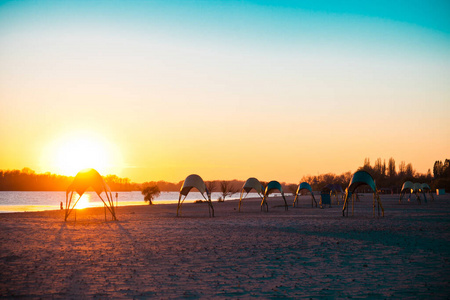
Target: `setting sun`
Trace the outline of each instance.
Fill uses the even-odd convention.
[[[69,175],[76,174],[79,170],[89,168],[94,168],[102,172],[104,172],[108,164],[108,154],[106,149],[99,143],[93,140],[85,139],[78,139],[62,144],[57,151],[57,155],[55,158],[55,162],[60,170],[61,173]]]
[[[55,140],[47,146],[46,150],[44,150],[42,162],[44,166],[49,167],[56,173],[71,176],[75,176],[81,169],[93,168],[104,174],[113,172],[118,174],[118,166],[121,165],[119,152],[115,146],[100,136],[97,136],[92,133],[75,133]]]

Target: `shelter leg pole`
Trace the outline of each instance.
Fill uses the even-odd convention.
[[[67,219],[67,210],[68,196],[66,192],[66,208],[64,212],[65,216],[65,220],[64,220],[66,223]]]
[[[109,192],[109,196],[108,196],[108,192],[106,190],[105,192],[107,196],[107,198],[109,197],[110,200],[109,200],[111,204],[112,216],[112,220],[117,220],[116,215],[116,208],[114,204],[114,199],[111,192]]]
[[[243,196],[243,191],[245,190],[242,190],[241,192],[238,208],[238,212],[240,212],[242,198]]]
[[[212,214],[212,217],[214,217],[214,210],[211,200],[209,200],[209,203]]]
[[[379,195],[377,195],[377,199],[378,203],[381,208],[382,213],[382,217],[384,217],[384,209],[381,202],[379,198]]]
[[[380,203],[378,193],[377,195],[377,208],[378,218],[380,215]],[[375,202],[375,199],[374,200]]]
[[[242,197],[239,201],[238,210],[239,213],[240,211],[241,205]]]
[[[81,195],[74,204],[73,206],[69,211],[67,215],[67,218],[70,214],[74,209],[74,208],[81,198],[83,196]],[[75,211],[75,222],[76,220],[76,209]],[[72,201],[69,201],[69,206],[71,202]]]
[[[375,217],[375,193],[373,196],[373,217]]]
[[[108,209],[112,215],[114,220],[116,220],[116,218],[115,214],[114,209],[111,209],[106,203],[100,195],[98,195],[100,199],[101,199],[104,204]],[[106,194],[108,198],[108,194],[106,192]]]
[[[350,203],[347,203],[347,218],[348,216],[348,211],[350,210],[349,205],[350,207]],[[352,196],[353,198],[353,195]],[[353,202],[353,199],[352,200]]]
[[[181,197],[181,193],[180,195],[177,207],[177,218],[179,216],[179,212]]]
[[[267,198],[266,194],[263,198],[262,202],[261,203],[261,211],[263,211],[264,207],[266,208],[266,212],[268,212],[268,204],[266,198],[267,200]]]
[[[70,198],[68,200],[67,197],[67,193],[66,196],[66,202],[65,217],[65,221],[67,221],[67,219],[70,213],[70,206],[73,195],[73,190],[70,194]]]
[[[288,210],[288,207],[286,199],[284,196],[284,194],[282,194],[282,197],[284,201],[285,205],[285,211]]]
[[[344,200],[344,203],[342,211],[344,218],[345,216],[345,211],[347,203],[348,195],[347,193]]]
[[[112,220],[116,220],[115,210],[114,205],[114,200],[111,193],[110,192],[108,196],[108,193],[105,189],[105,193],[111,208],[108,207],[108,208],[110,211],[112,216]],[[101,197],[100,194],[99,196],[105,204],[105,202]]]
[[[354,216],[354,195],[352,195],[352,216]]]

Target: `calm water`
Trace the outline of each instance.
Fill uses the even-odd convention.
[[[48,210],[60,209],[60,202],[65,203],[65,192],[34,192],[0,191],[0,213],[11,212],[37,211]],[[133,192],[118,192],[118,205],[142,205],[146,204],[143,195],[138,191]],[[90,207],[103,206],[103,204],[95,192],[86,192],[83,196],[79,203],[80,207]],[[160,196],[154,200],[154,204],[159,204],[178,203],[179,192],[161,192]],[[190,192],[186,198],[185,203],[192,202],[203,198],[199,192]],[[215,202],[220,197],[220,193],[213,193],[211,199]],[[239,193],[232,196],[225,199],[239,199]],[[258,197],[257,194],[250,193],[247,197]],[[102,198],[107,201],[105,194],[102,192]],[[72,201],[76,201],[77,198],[75,193]],[[112,193],[115,201],[115,193]]]

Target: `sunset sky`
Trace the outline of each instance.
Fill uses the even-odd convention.
[[[180,181],[193,172],[201,175],[205,180],[258,178],[265,181],[273,180],[297,182],[306,174],[354,172],[368,156],[372,163],[378,158],[410,162],[418,172],[425,173],[436,161],[450,157],[450,1],[399,1],[380,1],[0,1],[0,169],[20,169],[28,167],[36,171],[75,175],[78,170],[91,166],[104,175],[111,173],[139,182],[154,180]]]

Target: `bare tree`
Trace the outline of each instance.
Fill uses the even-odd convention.
[[[400,165],[399,166],[399,175],[404,176],[406,172],[406,165],[405,161],[401,161]]]
[[[230,197],[234,194],[238,192],[238,189],[234,188],[230,182],[226,181],[221,181],[220,186],[220,191],[222,195],[222,201],[224,201],[227,196]]]
[[[373,168],[374,172],[377,174],[381,174],[382,172],[382,162],[381,158],[377,158],[375,162],[375,164]]]
[[[297,191],[298,185],[294,184],[289,184],[287,188],[290,193],[292,193],[293,196],[295,196]]]
[[[210,194],[211,192],[211,195],[214,190],[215,192],[216,186],[216,181],[207,181],[206,183],[206,187],[208,190]]]

